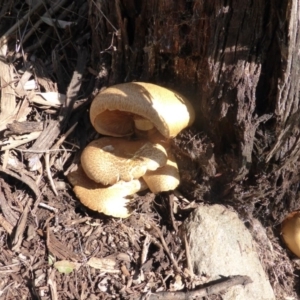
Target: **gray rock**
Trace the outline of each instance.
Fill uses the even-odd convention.
[[[235,286],[228,289],[224,295],[222,293],[222,299],[227,300],[275,300],[274,293],[261,264],[255,248],[255,243],[250,233],[236,213],[220,205],[207,206],[203,205],[195,210],[184,223],[183,229],[186,233],[190,247],[191,261],[195,274],[207,276],[208,282],[214,280],[221,278],[222,276],[245,275],[249,276],[253,282],[244,286]]]

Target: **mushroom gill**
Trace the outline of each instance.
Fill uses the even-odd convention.
[[[163,87],[149,83],[139,82],[133,82],[112,86],[99,93],[92,102],[90,110],[90,119],[95,129],[100,133],[106,135],[119,137],[132,135],[135,130],[135,123],[138,124],[138,119],[148,120],[148,124],[152,124],[164,137],[169,138],[174,137],[184,128],[192,124],[195,117],[194,111],[189,101],[184,97],[178,93]]]

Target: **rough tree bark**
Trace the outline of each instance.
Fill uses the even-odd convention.
[[[201,173],[195,180],[200,184],[204,182],[207,188],[203,196],[206,200],[226,202],[236,206],[241,212],[241,206],[249,214],[253,214],[266,222],[279,223],[286,212],[300,207],[297,202],[299,186],[299,96],[299,60],[300,36],[296,34],[299,30],[299,0],[271,1],[256,0],[236,1],[218,1],[184,0],[175,1],[141,0],[89,1],[91,26],[93,30],[92,59],[99,68],[99,85],[108,85],[136,80],[152,82],[175,89],[190,98],[197,112],[196,129],[204,135],[202,142],[209,139],[213,145],[213,152],[205,155],[213,159],[213,168],[206,168],[198,161]]]

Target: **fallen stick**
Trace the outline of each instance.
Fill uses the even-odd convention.
[[[151,300],[184,300],[188,299],[190,300],[211,295],[214,294],[218,294],[223,291],[231,287],[238,285],[245,285],[253,282],[249,276],[237,276],[233,276],[222,278],[206,284],[202,287],[191,291],[181,292],[164,292],[154,293],[147,296],[143,295],[140,300],[144,299]]]

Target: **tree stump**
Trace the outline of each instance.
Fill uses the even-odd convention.
[[[234,1],[225,5],[217,1],[184,0],[176,1],[147,1],[117,0],[98,3],[90,1],[90,20],[93,31],[92,59],[99,67],[99,77],[101,84],[110,85],[122,82],[137,81],[153,82],[176,90],[187,96],[192,102],[197,112],[196,128],[207,136],[212,142],[218,176],[211,176],[207,182],[216,198],[241,200],[246,205],[253,203],[278,222],[286,212],[299,207],[297,203],[298,185],[298,146],[299,132],[298,128],[299,58],[298,53],[300,37],[296,34],[299,28],[297,16],[299,1],[289,1],[266,3],[262,1]],[[242,191],[247,191],[247,196],[242,196]],[[203,168],[203,176],[213,174],[206,174]]]

